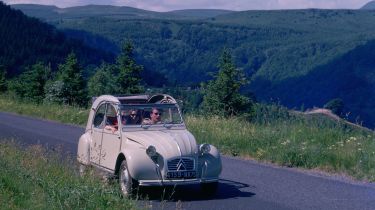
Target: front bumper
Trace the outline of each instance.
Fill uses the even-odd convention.
[[[165,180],[140,180],[138,181],[140,186],[167,186],[184,185],[188,185],[204,183],[218,182],[218,178],[214,178],[210,179],[177,179],[173,180],[169,179]]]

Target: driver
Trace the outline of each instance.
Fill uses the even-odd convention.
[[[156,109],[158,108],[153,108],[151,113],[150,115],[152,123],[153,124],[159,123],[161,120],[161,114],[160,110]]]
[[[145,124],[157,124],[161,122],[161,114],[162,114],[159,109],[158,109],[154,107],[154,109],[153,107],[150,114],[150,118],[145,118],[143,122]]]

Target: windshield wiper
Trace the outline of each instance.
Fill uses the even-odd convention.
[[[170,128],[174,125],[173,124],[171,121],[164,121],[163,124],[164,127],[169,129]]]
[[[151,127],[151,124],[143,124],[140,126],[144,129],[147,129]]]

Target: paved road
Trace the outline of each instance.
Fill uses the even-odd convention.
[[[239,159],[227,157],[223,157],[223,169],[217,195],[208,197],[200,193],[197,186],[180,188],[164,195],[162,189],[144,188],[142,194],[149,197],[150,201],[140,201],[140,206],[147,206],[157,209],[265,209],[309,209],[368,210],[375,210],[375,184],[355,183],[335,178],[320,176],[292,169],[276,167]],[[7,138],[14,138],[20,141],[31,144],[38,143],[52,147],[61,146],[75,156],[78,138],[83,133],[83,128],[50,121],[40,120],[0,112],[0,139]],[[161,197],[169,201],[160,202]]]

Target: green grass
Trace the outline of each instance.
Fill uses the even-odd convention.
[[[46,103],[35,104],[26,100],[19,99],[18,97],[10,95],[6,96],[4,95],[0,95],[0,111],[8,112],[40,118],[58,121],[63,123],[79,125],[86,125],[87,120],[89,111],[90,110],[78,107],[66,106],[56,104]]]
[[[349,175],[360,180],[375,181],[375,136],[374,132],[353,127],[344,123],[335,122],[322,117],[305,117],[291,114],[285,109],[277,105],[267,106],[257,105],[253,123],[238,118],[226,119],[211,117],[203,117],[192,115],[185,116],[185,120],[189,130],[193,133],[199,143],[210,143],[218,147],[222,153],[235,156],[239,156],[277,164],[290,167],[300,167],[310,169],[318,169],[330,172]],[[14,112],[27,115],[55,120],[62,122],[80,125],[85,125],[87,117],[88,110],[65,106],[54,105],[50,106],[45,104],[37,105],[20,101],[10,97],[0,96],[0,111]]]
[[[319,118],[313,118],[291,117],[286,120],[276,120],[272,122],[264,123],[250,123],[236,118],[230,119],[222,119],[213,117],[207,118],[202,118],[194,116],[189,116],[185,119],[189,129],[200,143],[204,142],[212,144],[218,147],[222,153],[275,163],[285,166],[292,167],[300,167],[310,169],[320,169],[325,171],[349,175],[357,179],[362,180],[375,181],[375,133],[353,128],[343,124],[330,122],[325,119]]]
[[[39,145],[22,148],[17,144],[11,141],[1,140],[0,145],[0,166],[1,170],[0,177],[0,209],[136,209],[135,201],[130,200],[122,197],[118,185],[105,183],[93,175],[89,174],[82,178],[77,174],[76,161],[70,158],[62,157],[61,153],[53,154],[46,151]]]

